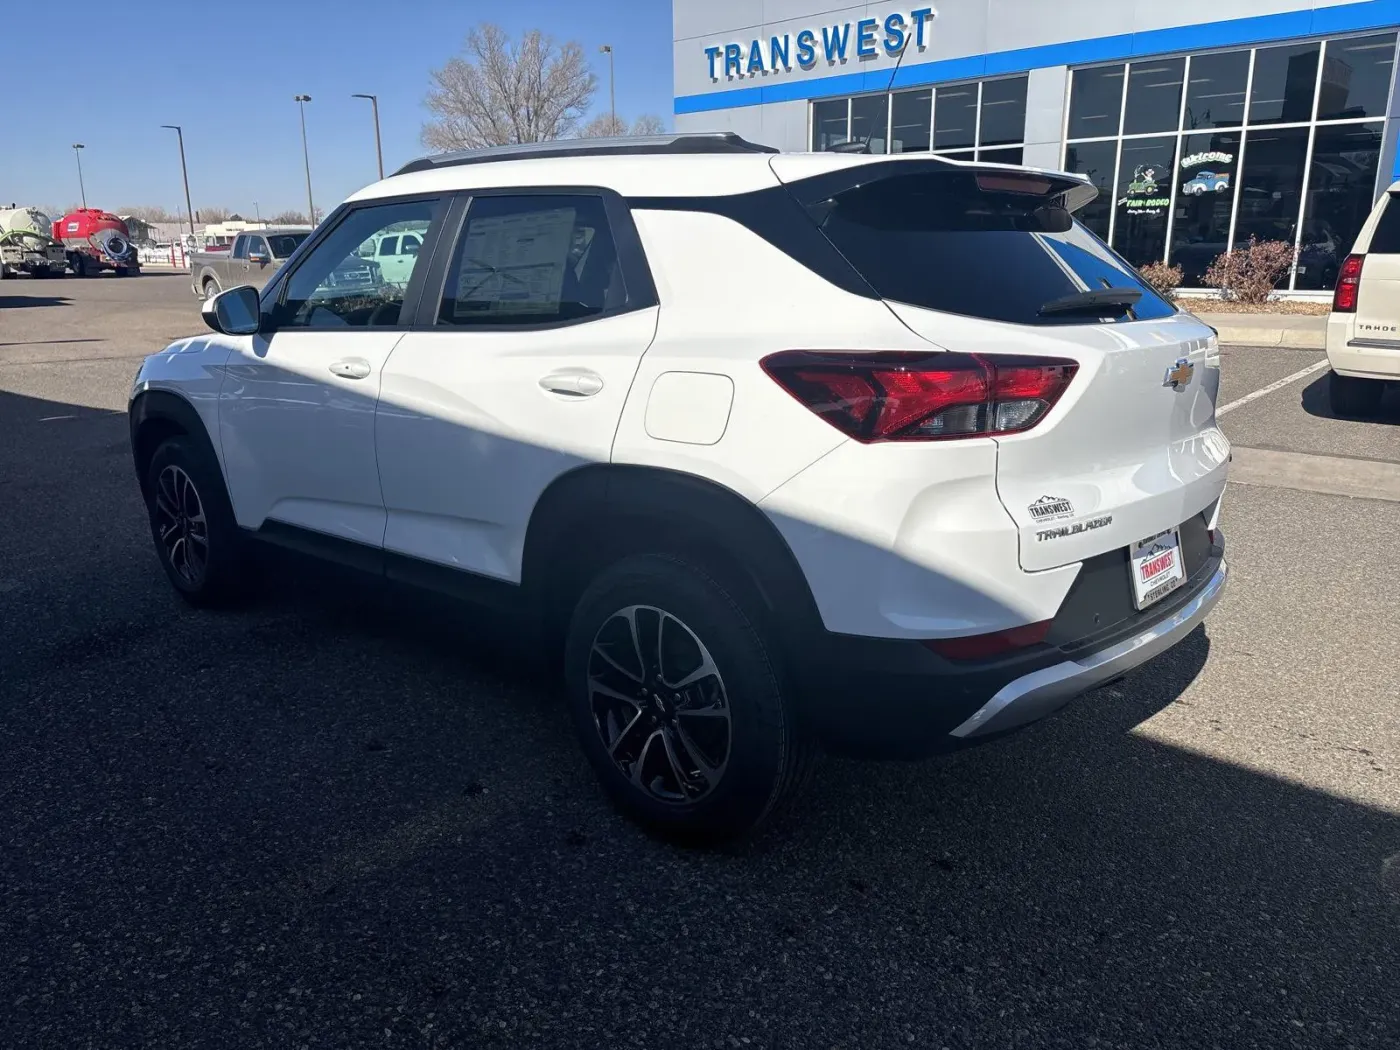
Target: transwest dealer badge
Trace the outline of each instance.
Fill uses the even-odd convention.
[[[1073,516],[1074,511],[1072,503],[1067,499],[1045,495],[1029,505],[1028,510],[1032,518],[1037,521],[1055,520],[1060,518]]]

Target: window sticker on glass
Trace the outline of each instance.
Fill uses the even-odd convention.
[[[469,219],[462,265],[456,286],[454,317],[478,317],[491,314],[554,313],[558,310],[567,262],[574,237],[575,208],[559,208],[542,211]]]

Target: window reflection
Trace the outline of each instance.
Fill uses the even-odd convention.
[[[1184,286],[1202,287],[1205,269],[1228,248],[1230,221],[1234,195],[1233,190],[1240,152],[1240,134],[1236,132],[1182,136],[1181,156],[1176,167],[1175,201],[1170,262],[1182,266]]]
[[[894,94],[892,104],[892,118],[891,153],[927,151],[931,146],[932,90],[901,92]]]
[[[1185,59],[1165,60],[1133,63],[1130,68],[1126,111],[1124,117],[1124,134],[1174,131],[1179,127],[1182,83]]]
[[[1072,144],[1067,148],[1065,166],[1069,172],[1085,175],[1099,190],[1098,197],[1079,211],[1077,215],[1081,222],[1103,240],[1108,241],[1112,208],[1117,141]]]
[[[1173,176],[1176,160],[1177,137],[1173,135],[1155,138],[1124,140],[1119,165],[1115,203],[1116,215],[1113,234],[1113,247],[1128,261],[1136,266],[1161,260],[1164,253]]]
[[[1317,76],[1320,45],[1315,43],[1259,49],[1256,53],[1248,120],[1249,124],[1284,123],[1307,121],[1311,119]]]
[[[1184,126],[1186,130],[1243,125],[1249,62],[1248,50],[1192,56],[1191,60]]]
[[[1320,87],[1318,120],[1384,116],[1386,110],[1395,53],[1395,33],[1356,39],[1329,41],[1326,46]]]
[[[1124,65],[1074,70],[1073,74],[1068,134],[1070,138],[1086,138],[1118,135],[1119,121],[1122,97]]]
[[[978,84],[972,83],[938,88],[936,92],[934,111],[934,146],[935,150],[974,147],[977,115]]]
[[[871,153],[880,154],[888,152],[887,147],[888,96],[883,95],[858,97],[851,100],[851,129],[850,138],[855,141],[868,142]]]
[[[1316,132],[1299,254],[1296,287],[1300,289],[1332,289],[1340,262],[1351,249],[1371,209],[1384,125],[1378,121],[1355,125],[1319,127]]]
[[[848,99],[843,99],[814,102],[812,109],[813,149],[817,151],[825,151],[838,144],[848,140]]]
[[[1303,175],[1309,132],[1307,128],[1250,131],[1245,140],[1244,168],[1241,177],[1234,243],[1236,247],[1247,246],[1251,235],[1261,241],[1280,240],[1293,244],[1300,207]]]
[[[1028,78],[1024,77],[987,81],[982,86],[979,146],[997,146],[1021,142],[1024,137],[1027,86]]]

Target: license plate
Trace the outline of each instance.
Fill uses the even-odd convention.
[[[1130,567],[1136,607],[1141,610],[1162,599],[1186,581],[1178,530],[1175,527],[1138,542],[1129,547]]]

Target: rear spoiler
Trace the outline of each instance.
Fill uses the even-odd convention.
[[[976,161],[963,161],[938,156],[905,154],[897,157],[885,157],[865,163],[858,163],[813,175],[785,184],[804,205],[815,204],[845,190],[892,175],[908,173],[960,170],[972,173],[985,187],[1059,200],[1064,208],[1072,214],[1098,197],[1098,188],[1084,176],[1061,171]]]

